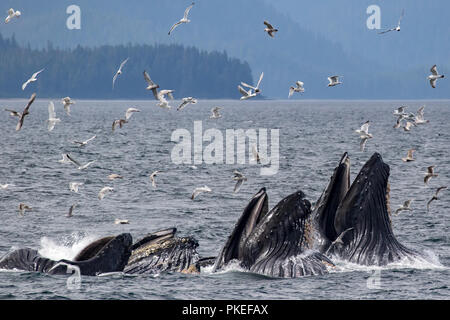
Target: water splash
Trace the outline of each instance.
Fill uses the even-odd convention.
[[[62,259],[73,260],[79,252],[89,244],[98,239],[99,237],[95,235],[87,235],[80,233],[73,233],[68,236],[64,237],[61,239],[54,239],[47,237],[42,237],[40,241],[40,248],[38,251],[41,256],[54,260],[58,260]]]

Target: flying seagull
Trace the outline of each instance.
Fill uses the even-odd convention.
[[[361,139],[360,144],[360,150],[363,151],[364,151],[366,143],[368,139],[373,137],[373,135],[368,133],[369,125],[369,120],[362,125],[360,129],[354,131],[359,134]]]
[[[421,106],[418,110],[416,115],[415,118],[414,123],[417,125],[422,124],[429,123],[429,120],[425,120],[424,117],[424,110],[425,106]]]
[[[7,11],[8,15],[5,20],[5,23],[9,23],[11,20],[12,19],[15,17],[19,18],[21,16],[21,12],[20,11],[16,11],[12,8],[11,8]]]
[[[0,184],[0,188],[1,190],[5,190],[10,186],[14,186],[14,184]]]
[[[406,162],[410,162],[416,160],[413,157],[413,152],[416,150],[412,149],[409,149],[407,153],[407,156],[403,158],[402,157],[402,161]]]
[[[165,89],[158,91],[157,95],[159,102],[157,105],[162,108],[171,109],[171,107],[165,97],[166,94],[171,100],[175,99],[173,97],[173,90]]]
[[[28,111],[31,105],[34,101],[36,97],[36,93],[33,93],[28,102],[24,110],[20,115],[18,123],[16,127],[16,131],[19,131],[21,128],[23,124],[25,116],[29,114],[29,111]]]
[[[414,127],[414,123],[409,121],[407,121],[404,127],[403,126],[404,131],[410,131],[412,127],[413,125]]]
[[[27,210],[31,211],[32,209],[32,207],[30,207],[27,205],[23,203],[20,203],[19,205],[19,209],[20,215],[22,215],[23,216],[26,210]]]
[[[220,107],[215,107],[211,109],[211,113],[212,113],[210,117],[212,119],[217,119],[221,117],[221,113],[220,115],[219,110],[222,108]]]
[[[155,171],[150,175],[150,179],[152,183],[152,185],[155,189],[156,188],[156,184],[155,177],[159,172],[160,171]]]
[[[159,85],[154,83],[151,79],[148,73],[144,70],[143,74],[146,81],[148,85],[146,88],[146,90],[152,90],[154,96],[156,100],[160,100],[158,98],[158,94],[157,90],[159,87]]]
[[[412,211],[411,207],[410,206],[412,201],[413,201],[411,198],[410,200],[406,200],[403,205],[400,205],[398,209],[395,212],[396,216],[397,215],[402,211]]]
[[[191,21],[188,18],[189,11],[190,11],[194,4],[194,2],[192,2],[192,4],[188,7],[186,9],[184,13],[184,15],[182,19],[181,19],[172,26],[168,33],[169,36],[173,30],[179,25],[183,23],[188,23]]]
[[[404,8],[401,13],[401,15],[398,22],[397,26],[393,28],[380,32],[377,34],[382,34],[392,31],[400,31],[400,24],[402,19],[404,15]]]
[[[37,78],[36,78],[38,74],[42,72],[45,69],[41,69],[41,70],[33,74],[30,79],[28,79],[24,84],[23,82],[22,89],[23,90],[25,90],[26,86],[31,82],[33,82],[37,81]]]
[[[432,88],[436,88],[436,83],[437,79],[442,78],[444,78],[444,75],[441,75],[438,73],[436,65],[434,65],[430,70],[432,74],[427,77],[428,80],[430,80],[430,84]]]
[[[257,164],[260,164],[261,158],[257,149],[256,145],[253,145],[252,148],[252,160],[257,162]]]
[[[187,106],[189,104],[195,104],[197,103],[197,99],[196,99],[192,97],[182,98],[182,103],[178,106],[177,111],[181,110]]]
[[[48,107],[49,119],[47,120],[48,124],[48,131],[52,131],[54,128],[56,123],[62,121],[58,118],[56,118],[56,114],[54,105],[52,101],[50,101]]]
[[[79,182],[70,182],[69,185],[70,191],[72,191],[76,193],[78,193],[78,191],[79,187],[83,185],[85,183]]]
[[[128,108],[125,114],[125,119],[128,120],[129,120],[129,119],[135,111],[136,112],[140,112],[140,110],[136,108]]]
[[[236,193],[239,191],[244,181],[247,181],[247,179],[242,173],[237,170],[236,169],[233,173],[234,175],[233,180],[237,181],[236,182],[233,192]]]
[[[441,190],[447,189],[447,186],[442,186],[438,188],[437,189],[435,193],[431,199],[431,200],[428,201],[427,206],[427,212],[429,212],[429,207],[432,201],[437,200],[439,200],[438,195]]]
[[[427,172],[424,178],[424,183],[427,184],[428,184],[428,181],[433,177],[437,177],[438,175],[439,174],[435,174],[434,171],[435,166],[433,165],[428,167],[427,168]]]
[[[113,81],[112,86],[114,90],[114,88],[115,82],[118,76],[118,75],[122,74],[122,69],[123,67],[129,59],[128,57],[127,59],[126,59],[121,63],[119,68],[115,74],[113,78]]]
[[[66,110],[67,115],[71,116],[70,115],[70,105],[71,105],[76,103],[69,97],[64,97],[62,100],[62,101],[64,108],[65,112]]]
[[[275,29],[268,21],[263,21],[264,25],[266,25],[266,28],[263,30],[268,33],[269,36],[273,38],[274,36],[274,32],[275,34],[278,30],[279,29]]]
[[[98,194],[98,199],[102,200],[108,192],[115,190],[111,187],[106,186],[102,188]]]
[[[400,106],[400,107],[395,110],[394,110],[393,114],[396,116],[405,116],[408,114],[405,112],[405,108],[406,110],[407,106]]]
[[[298,81],[294,84],[297,86],[291,86],[289,89],[289,93],[288,98],[290,98],[294,92],[298,92],[303,93],[304,91],[304,83],[300,81]]]
[[[83,170],[87,168],[89,166],[97,160],[91,161],[89,162],[83,165],[82,165],[77,161],[70,156],[70,154],[62,154],[63,158],[64,159],[59,160],[60,163],[71,163],[75,165],[79,170]]]
[[[73,141],[74,144],[78,144],[81,147],[87,145],[87,143],[91,141],[96,138],[96,135],[95,135],[90,138],[84,141]]]
[[[336,86],[337,85],[341,84],[343,83],[339,81],[339,77],[343,77],[341,76],[332,76],[328,77],[328,79],[329,82],[328,87]]]
[[[120,129],[121,127],[122,129],[123,124],[128,123],[128,121],[124,119],[116,119],[118,120],[114,120],[112,126],[112,130],[113,132],[118,125]]]
[[[242,96],[240,99],[241,100],[245,100],[256,96],[257,94],[252,92],[252,89],[250,89],[247,91],[244,89],[239,85],[238,84],[238,89]]]
[[[249,85],[243,82],[241,82],[241,85],[248,88],[253,89],[255,94],[261,93],[260,92],[260,91],[259,87],[264,75],[264,72],[262,72],[257,83],[256,87]]]
[[[325,253],[325,256],[329,251],[329,250],[337,244],[343,244],[343,240],[342,240],[344,235],[349,231],[355,228],[352,227],[347,229],[342,232],[341,233],[330,245]]]
[[[194,200],[196,196],[197,197],[200,194],[204,192],[211,192],[212,190],[208,187],[205,185],[206,186],[202,187],[195,188],[191,196],[191,199]]]

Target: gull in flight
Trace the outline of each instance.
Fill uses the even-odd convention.
[[[16,127],[16,131],[19,131],[21,128],[23,124],[25,116],[29,114],[29,111],[28,111],[31,105],[34,101],[36,97],[36,93],[33,93],[28,102],[25,108],[21,114],[20,115],[18,123]]]
[[[71,116],[70,115],[70,105],[75,104],[75,103],[70,97],[66,97],[62,99],[63,107],[64,105],[64,110],[66,111],[67,115]]]
[[[428,181],[433,177],[437,177],[438,175],[439,174],[435,174],[434,171],[435,166],[433,165],[428,167],[427,168],[427,172],[424,178],[424,183],[427,184],[428,184]]]
[[[401,115],[397,118],[396,123],[393,127],[395,129],[399,128],[401,126],[402,122],[402,120],[405,118],[403,117],[405,116]]]
[[[432,201],[437,200],[439,200],[438,195],[441,190],[443,190],[447,189],[447,186],[442,186],[438,188],[437,189],[435,193],[432,198],[428,201],[427,206],[427,212],[429,212],[429,207]]]
[[[122,129],[123,124],[128,123],[128,121],[124,119],[116,119],[118,120],[114,120],[112,126],[112,130],[113,132],[118,125],[120,129],[121,127]]]
[[[397,215],[402,211],[412,211],[411,206],[410,208],[411,202],[414,200],[410,199],[412,200],[406,200],[403,205],[400,205],[398,209],[395,212],[396,216]]]
[[[10,116],[14,116],[19,117],[21,116],[21,113],[14,110],[9,109],[5,108],[4,110],[10,113]]]
[[[392,31],[400,31],[400,24],[402,19],[404,15],[404,8],[401,13],[401,15],[398,22],[397,26],[393,28],[380,32],[377,34],[382,34]]]
[[[182,98],[182,103],[178,106],[177,111],[181,110],[187,106],[189,104],[195,104],[197,103],[197,99],[196,99],[192,97]]]
[[[10,186],[15,186],[12,184],[0,184],[0,189],[4,190],[8,188]]]
[[[361,139],[360,144],[360,150],[363,151],[364,151],[366,143],[368,139],[373,137],[373,135],[368,133],[369,125],[369,120],[362,125],[360,129],[354,131],[359,134]]]
[[[197,197],[200,194],[204,192],[211,192],[212,190],[208,187],[205,185],[206,186],[202,187],[195,188],[192,194],[191,199],[194,200],[196,196]]]
[[[95,135],[90,138],[84,141],[73,141],[74,144],[78,144],[81,147],[87,145],[87,143],[91,141],[96,138],[96,135]]]
[[[30,79],[28,79],[24,84],[23,82],[22,89],[23,90],[25,90],[26,86],[31,82],[33,82],[37,81],[37,78],[36,78],[38,74],[42,72],[45,69],[41,69],[41,70],[33,74]]]
[[[436,65],[434,65],[430,70],[432,74],[427,77],[427,78],[430,82],[430,84],[432,88],[436,88],[436,83],[437,79],[442,78],[444,78],[444,75],[441,75],[438,73]]]
[[[236,182],[233,193],[237,193],[239,191],[244,181],[247,181],[247,179],[242,173],[237,170],[236,169],[233,173],[234,175],[233,180],[237,181]]]
[[[128,108],[125,114],[125,119],[128,120],[129,120],[133,113],[136,112],[140,112],[140,110],[136,108]]]
[[[250,89],[247,91],[244,89],[239,85],[238,84],[238,89],[242,96],[240,99],[241,100],[245,100],[256,96],[257,94],[252,92],[252,89]]]
[[[5,20],[5,23],[9,23],[10,22],[12,18],[16,17],[18,18],[21,16],[21,12],[20,11],[16,11],[12,8],[11,8],[7,11],[8,15]]]
[[[122,179],[123,179],[123,176],[122,176],[118,174],[110,174],[108,177],[109,180]]]
[[[252,148],[252,161],[256,161],[258,165],[259,163],[260,165],[261,158],[257,149],[256,145],[253,145]]]
[[[62,121],[58,118],[56,118],[56,114],[54,105],[52,101],[51,100],[48,106],[49,119],[47,120],[48,124],[48,131],[52,131],[54,128],[56,123]]]
[[[410,131],[413,125],[414,126],[415,124],[413,122],[407,121],[404,127],[403,126],[404,131]]]
[[[325,253],[326,256],[327,254],[331,248],[337,244],[339,244],[343,245],[343,240],[342,240],[344,235],[349,231],[355,228],[352,227],[347,229],[342,232],[341,233],[330,245],[326,252]]]
[[[337,85],[341,84],[343,83],[339,81],[339,77],[343,77],[341,76],[332,76],[328,77],[328,79],[329,82],[328,87],[336,86]]]
[[[159,102],[157,105],[162,108],[171,109],[171,107],[168,102],[165,98],[165,94],[166,95],[172,100],[174,99],[172,94],[173,92],[173,90],[165,89],[164,90],[160,90],[158,94],[157,92],[157,95]]]
[[[259,87],[264,75],[264,73],[262,72],[257,83],[256,87],[249,85],[243,82],[241,82],[242,87],[243,86],[254,90],[255,95],[259,93],[260,93],[260,91]],[[250,93],[250,90],[249,91]]]
[[[26,210],[27,210],[31,211],[32,209],[32,207],[30,207],[27,205],[23,203],[20,203],[19,206],[19,211],[21,216],[23,216]]]
[[[128,57],[127,59],[126,59],[121,63],[119,68],[115,74],[113,78],[113,81],[112,86],[114,90],[114,88],[115,82],[118,76],[118,75],[122,74],[122,69],[123,67],[129,59]]]
[[[159,172],[160,171],[155,171],[150,175],[150,179],[152,183],[153,188],[156,188],[156,184],[155,177]]]
[[[212,113],[210,117],[212,119],[217,119],[221,117],[221,113],[220,115],[219,110],[222,108],[220,107],[215,107],[211,109],[211,113]]]
[[[102,188],[98,194],[98,199],[102,200],[108,192],[115,190],[111,187],[106,186]]]
[[[83,185],[85,183],[79,182],[70,182],[69,185],[70,191],[72,191],[76,193],[78,193],[79,187]]]
[[[405,109],[408,107],[406,106],[400,106],[398,109],[394,110],[393,114],[396,116],[405,116],[408,114],[405,111]]]
[[[78,205],[77,204],[73,204],[69,209],[69,211],[67,215],[67,217],[71,217],[73,216],[73,212],[74,208]]]
[[[183,23],[188,23],[191,21],[188,18],[189,11],[190,11],[194,4],[194,2],[192,2],[192,4],[188,7],[186,9],[184,13],[184,15],[182,19],[181,19],[172,26],[168,33],[169,36],[173,30],[179,25]]]
[[[146,90],[152,90],[154,96],[157,101],[158,99],[158,94],[157,90],[159,87],[159,85],[154,83],[151,79],[148,73],[144,70],[143,74],[144,76],[144,78],[148,84],[148,85],[146,88]]]
[[[77,161],[70,156],[70,154],[62,154],[63,158],[64,159],[58,160],[61,163],[71,163],[75,165],[79,170],[83,170],[87,168],[89,166],[97,160],[91,161],[89,162],[83,165],[82,165]]]
[[[274,33],[278,32],[278,29],[276,29],[267,21],[263,21],[264,25],[266,25],[266,28],[263,30],[268,33],[269,36],[273,38],[274,37]]]
[[[123,219],[115,219],[115,222],[113,223],[118,224],[129,224],[129,220]]]
[[[406,162],[410,162],[416,160],[413,157],[413,152],[416,150],[412,149],[409,149],[407,153],[407,156],[404,158],[402,158],[402,161]]]
[[[425,106],[421,106],[418,110],[414,120],[416,125],[422,124],[429,123],[429,120],[425,120],[424,117],[424,110]]]
[[[298,92],[303,93],[304,91],[304,83],[300,81],[298,81],[294,84],[297,86],[291,86],[289,89],[289,93],[288,98],[290,98],[293,94],[294,92]]]

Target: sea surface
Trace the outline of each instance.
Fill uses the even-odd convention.
[[[407,199],[414,199],[411,212],[405,211],[392,216],[394,234],[403,245],[421,252],[425,259],[412,263],[400,263],[383,267],[364,267],[336,260],[337,267],[328,274],[290,279],[277,279],[248,273],[234,265],[229,266],[225,271],[212,274],[208,268],[198,275],[170,273],[153,276],[129,276],[118,274],[93,277],[82,276],[79,289],[68,285],[69,275],[51,275],[18,271],[0,271],[0,299],[449,299],[450,269],[450,190],[441,191],[439,201],[432,202],[430,213],[426,212],[426,204],[438,186],[450,186],[450,101],[320,101],[204,100],[177,111],[178,100],[172,102],[172,110],[160,109],[154,101],[77,101],[71,108],[71,117],[65,113],[60,98],[54,100],[57,117],[61,119],[52,132],[47,129],[49,99],[38,99],[33,104],[21,130],[15,131],[17,120],[2,109],[7,108],[22,111],[26,103],[26,99],[0,100],[0,184],[10,183],[14,185],[0,192],[0,257],[14,249],[26,247],[38,249],[42,255],[55,259],[72,258],[88,243],[100,237],[129,232],[135,240],[150,232],[176,226],[179,236],[191,235],[199,241],[198,252],[203,256],[217,255],[250,198],[262,187],[267,187],[270,209],[285,197],[300,189],[313,204],[318,199],[343,153],[348,152],[351,160],[352,180],[374,152],[379,152],[390,167],[390,204],[393,212]],[[177,143],[170,140],[175,129],[184,129],[194,137],[194,121],[201,121],[203,131],[216,127],[224,136],[228,129],[267,129],[270,137],[271,129],[279,129],[279,171],[271,176],[260,175],[261,165],[250,163],[247,156],[245,164],[175,164],[170,156]],[[396,118],[391,113],[401,105],[408,105],[407,111],[414,112],[422,105],[426,105],[425,118],[431,122],[414,128],[409,132],[393,128]],[[354,132],[368,119],[373,137],[367,143],[365,152],[360,151],[358,134]],[[86,170],[79,170],[74,165],[58,163],[63,153],[69,153],[82,164],[95,160]],[[140,108],[121,129],[111,130],[113,120],[123,118],[128,107]],[[249,178],[238,193],[234,194],[233,172],[236,168]],[[429,165],[434,165],[438,177],[431,179],[427,187],[422,180]],[[205,184],[213,190],[191,200],[192,190]],[[415,161],[406,163],[401,160],[410,148],[415,148]],[[220,105],[222,118],[210,120],[211,108]],[[99,201],[97,194],[104,185],[115,189]],[[22,201],[34,209],[19,216],[18,206]],[[68,190],[71,181],[84,182],[77,193]],[[96,139],[79,148],[72,140],[86,140],[94,135]],[[155,170],[161,171],[156,177],[157,189],[153,188],[149,176]],[[114,172],[125,178],[110,181],[107,176]],[[129,220],[130,224],[114,225],[116,218]],[[72,217],[66,217],[70,206],[77,203]],[[203,148],[210,144],[204,141]]]

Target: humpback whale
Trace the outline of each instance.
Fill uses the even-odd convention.
[[[389,185],[388,181],[390,170],[389,166],[383,162],[380,153],[374,153],[362,168],[350,187],[350,161],[348,155],[345,153],[336,167],[328,185],[317,202],[313,213],[315,230],[319,236],[320,252],[328,252],[332,255],[351,262],[363,265],[375,265],[382,266],[403,259],[414,259],[418,253],[402,245],[394,236],[390,217],[391,213],[389,205]],[[342,233],[342,239],[336,240]]]
[[[102,273],[122,271],[129,258],[131,251],[132,239],[129,233],[124,233],[117,236],[103,238],[93,242],[80,252],[73,261],[63,259],[57,261],[41,256],[38,251],[30,248],[19,249],[5,255],[0,261],[0,269],[32,271],[42,272],[52,274],[67,274],[67,265],[78,266],[81,275],[85,275],[94,276]]]
[[[213,267],[213,272],[217,271],[232,260],[238,260],[241,266],[251,272],[274,277],[292,278],[306,275],[323,274],[328,272],[327,266],[333,266],[333,262],[320,252],[312,250],[312,233],[310,217],[311,211],[311,203],[305,199],[303,191],[298,191],[281,200],[273,209],[268,212],[268,197],[264,187],[258,193],[254,195],[245,209],[216,260]]]

